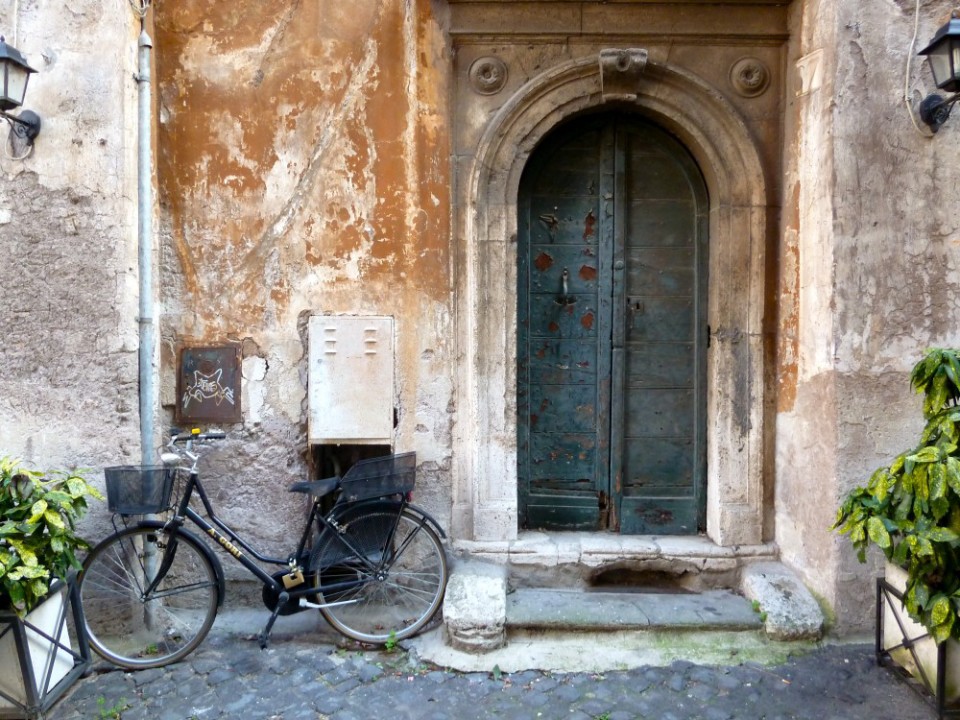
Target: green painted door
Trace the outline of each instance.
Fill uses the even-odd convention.
[[[702,530],[705,504],[705,357],[708,334],[705,322],[707,192],[697,167],[683,146],[661,128],[633,117],[603,115],[577,121],[552,134],[533,155],[522,178],[518,206],[518,466],[521,527],[551,529],[614,529],[625,533],[684,534]]]

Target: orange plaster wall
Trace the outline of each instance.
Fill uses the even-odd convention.
[[[172,0],[156,8],[156,54],[160,121],[157,136],[161,220],[171,251],[164,288],[176,287],[182,326],[174,331],[195,340],[220,338],[226,333],[257,334],[272,322],[288,323],[300,310],[399,314],[423,297],[446,304],[449,297],[449,140],[446,119],[445,43],[427,2],[406,7],[402,0],[236,1]]]

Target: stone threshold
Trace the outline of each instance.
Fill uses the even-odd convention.
[[[444,604],[444,644],[458,653],[487,654],[517,644],[564,641],[563,637],[629,636],[642,645],[651,646],[682,636],[695,645],[714,635],[765,643],[817,642],[823,633],[824,615],[817,602],[793,571],[778,561],[778,548],[773,544],[721,547],[704,537],[624,536],[575,532],[553,533],[525,532],[515,540],[496,542],[456,541],[452,544],[456,556]]]
[[[528,531],[509,541],[454,541],[452,548],[458,556],[507,568],[511,587],[590,587],[598,583],[599,577],[604,571],[618,568],[657,572],[682,578],[682,583],[692,590],[739,587],[742,569],[751,563],[776,561],[780,552],[774,543],[755,545],[721,546],[702,536],[625,536],[608,533],[578,532],[536,532]]]
[[[679,536],[635,535],[621,535],[617,533],[565,531],[548,532],[538,531],[521,531],[516,539],[493,541],[454,540],[454,548],[471,554],[497,556],[505,554],[518,557],[529,555],[554,555],[566,557],[572,553],[581,554],[585,557],[628,553],[654,556],[667,555],[723,558],[740,556],[755,557],[772,557],[778,555],[778,547],[774,544],[719,546],[704,535]]]

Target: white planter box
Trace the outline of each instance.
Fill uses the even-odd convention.
[[[937,699],[940,706],[950,705],[960,699],[960,643],[950,638],[944,644],[944,666],[945,684],[943,697],[937,697],[937,687],[939,648],[926,629],[921,625],[912,620],[898,599],[892,596],[886,597],[882,593],[878,601],[882,603],[882,632],[878,637],[878,650],[886,653],[901,668],[926,686],[927,690]],[[887,562],[885,572],[885,580],[902,596],[906,590],[907,575],[906,570]],[[912,642],[912,651],[905,646],[905,641]]]
[[[71,587],[61,582],[55,584],[50,595],[21,621],[15,616],[6,616],[0,628],[0,718],[32,717],[44,704],[44,700],[76,666],[78,657],[71,649],[71,638],[66,618]],[[25,647],[29,666],[33,675],[32,688],[22,665],[18,646],[22,643]],[[44,635],[57,639],[55,644]]]

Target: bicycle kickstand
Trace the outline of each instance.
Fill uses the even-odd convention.
[[[289,594],[286,592],[280,592],[277,602],[265,627],[258,637],[259,645],[262,650],[267,648],[271,631],[274,624],[281,610],[289,600]]]

